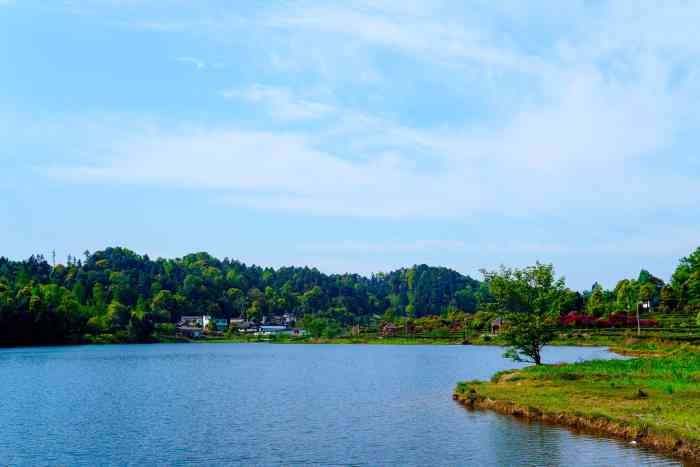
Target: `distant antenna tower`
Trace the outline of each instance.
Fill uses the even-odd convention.
[[[56,253],[54,248],[52,251],[52,263],[53,267],[55,267],[56,257]]]

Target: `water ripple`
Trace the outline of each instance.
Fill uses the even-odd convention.
[[[430,466],[577,465],[679,465],[675,462],[613,440],[595,438],[544,425],[530,424],[495,414],[468,412],[449,398],[458,380],[488,378],[493,372],[514,366],[501,357],[502,350],[494,347],[205,345],[98,346],[0,350],[0,465],[26,466],[106,466],[145,465],[164,466],[285,465]],[[573,361],[583,358],[610,357],[603,349],[552,348],[544,355],[550,361]]]

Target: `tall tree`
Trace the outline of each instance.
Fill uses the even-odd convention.
[[[509,347],[505,355],[517,361],[527,361],[540,365],[542,361],[541,352],[543,347],[554,338],[553,328],[559,316],[560,303],[565,290],[565,282],[563,278],[556,279],[552,264],[538,264],[522,269],[512,269],[503,267],[496,271],[481,271],[497,304],[497,308],[506,318],[508,322],[503,335]]]

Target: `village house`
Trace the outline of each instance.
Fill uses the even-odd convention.
[[[288,333],[289,329],[283,325],[261,325],[257,334],[265,336],[273,335],[277,335],[281,334]]]
[[[505,323],[505,321],[503,318],[499,317],[491,321],[490,330],[492,335],[496,336],[495,335],[499,334]]]
[[[280,325],[262,325],[256,334],[262,336],[283,335],[287,335],[295,337],[299,337],[306,336],[307,334],[306,330],[297,328],[290,328],[286,326]]]
[[[228,320],[224,318],[225,319],[215,319],[213,320],[216,331],[220,332],[224,331],[228,328],[229,324]]]
[[[199,328],[187,327],[178,327],[175,335],[191,338],[198,338],[203,336],[203,330]]]
[[[229,320],[229,325],[232,329],[236,329],[240,332],[248,333],[246,332],[257,332],[257,325],[250,321],[240,318],[233,318]]]
[[[205,317],[201,315],[195,316],[182,316],[180,320],[177,324],[178,326],[189,327],[195,327],[204,328],[204,319]]]
[[[386,323],[381,329],[381,335],[384,337],[393,337],[397,334],[398,328],[395,324],[391,323]]]
[[[207,315],[197,315],[195,316],[182,316],[176,327],[176,334],[187,337],[195,338],[200,337],[208,330],[209,324],[213,321],[216,331],[225,331],[228,327],[228,320],[224,319],[214,319]]]
[[[307,331],[304,329],[295,328],[289,330],[290,335],[294,337],[302,337],[307,335]]]

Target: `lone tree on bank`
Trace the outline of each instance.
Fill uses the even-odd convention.
[[[541,349],[554,338],[554,329],[559,316],[561,299],[565,290],[564,278],[555,279],[553,265],[537,263],[523,269],[513,269],[502,267],[496,271],[481,271],[495,300],[498,311],[509,321],[502,334],[508,346],[505,356],[517,361],[526,361],[538,365],[542,364]]]

